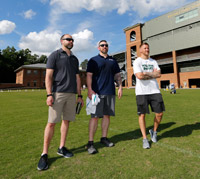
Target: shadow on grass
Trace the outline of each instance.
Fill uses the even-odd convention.
[[[187,125],[165,132],[162,136],[157,136],[161,138],[166,137],[178,137],[182,136],[181,133],[185,135],[188,135],[192,133],[192,130],[195,130],[200,129],[200,123],[195,123],[197,124]],[[115,135],[110,138],[109,139],[116,144],[122,141],[137,139],[142,137],[139,127],[138,129],[124,133]],[[71,149],[71,151],[75,154],[85,152],[87,152],[86,146],[87,144],[81,146],[80,147]],[[168,123],[163,123],[159,125],[159,127],[158,132],[170,127],[175,124],[177,123],[173,122],[170,122]],[[60,156],[59,156],[57,157],[50,158],[48,159],[49,169],[53,163],[57,160],[64,157]],[[97,150],[106,146],[103,145],[99,142],[95,142],[94,144]],[[154,126],[151,126],[146,129],[146,130],[148,134],[148,130],[152,128]]]
[[[56,157],[50,158],[48,159],[48,163],[49,169],[53,163],[57,160],[63,158],[62,156],[58,156]]]
[[[139,128],[137,129],[136,130],[125,133],[124,133],[117,135],[114,136],[109,139],[115,143],[117,143],[121,141],[131,140],[141,138],[142,136],[140,129]],[[167,123],[162,123],[159,125],[158,132],[170,127],[175,124],[177,123],[174,122],[171,122]],[[150,128],[151,130],[153,127],[154,126],[151,126],[147,128],[146,127],[147,135]]]
[[[200,130],[200,123],[198,122],[194,124],[189,124],[175,128],[169,131],[164,132],[161,136],[158,136],[158,140],[160,138],[177,137],[181,137],[188,136],[192,134],[193,130]]]
[[[139,128],[133,131],[130,131],[128,132],[115,135],[109,138],[109,140],[115,143],[116,144],[122,141],[133,140],[133,139],[137,139],[142,137],[140,129]],[[86,152],[87,151],[86,146],[87,144],[81,146],[80,147],[71,149],[71,150],[73,153],[77,153]],[[173,122],[170,122],[168,123],[164,123],[159,125],[159,127],[158,132],[170,127],[175,124],[177,123]],[[94,144],[96,149],[97,149],[97,150],[106,146],[103,145],[99,142],[95,142]],[[147,131],[153,127],[153,126],[147,128]]]

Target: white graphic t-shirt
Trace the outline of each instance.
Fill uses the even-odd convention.
[[[136,87],[135,91],[136,95],[146,95],[160,93],[159,87],[156,79],[142,80],[141,80],[136,77]],[[160,70],[160,69],[156,61],[150,58],[148,59],[143,59],[140,57],[138,57],[134,62],[133,66],[134,74],[135,74],[139,72],[153,72],[154,69]]]

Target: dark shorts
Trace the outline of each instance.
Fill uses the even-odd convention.
[[[137,95],[136,97],[137,107],[137,111],[138,115],[143,114],[150,113],[149,111],[149,107],[148,107],[150,104],[152,112],[159,113],[163,112],[164,110],[165,112],[165,107],[163,99],[161,94],[159,92],[158,94],[144,95]]]
[[[115,95],[99,95],[100,101],[100,103],[98,103],[96,108],[96,112],[95,114],[91,114],[91,118],[103,118],[104,115],[113,116],[115,116]]]

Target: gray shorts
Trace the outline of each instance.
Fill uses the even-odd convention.
[[[115,95],[99,95],[100,101],[100,103],[98,103],[96,108],[96,112],[95,114],[91,114],[91,118],[103,118],[104,115],[113,116],[115,116]]]
[[[53,106],[49,106],[48,122],[51,123],[57,123],[61,121],[61,115],[63,120],[74,121],[75,119],[76,100],[76,94],[72,93],[59,93],[57,92],[53,94],[54,102]]]
[[[159,113],[163,112],[164,110],[165,112],[165,107],[162,96],[159,92],[158,94],[144,95],[137,95],[136,97],[137,107],[137,111],[138,115],[142,114],[149,113],[149,107],[148,107],[150,104],[152,112]]]

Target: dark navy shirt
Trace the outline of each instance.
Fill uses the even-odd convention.
[[[114,76],[115,74],[120,72],[119,66],[116,60],[110,56],[109,56],[106,58],[105,58],[99,54],[99,55],[96,56],[91,58],[88,63],[87,68],[87,72],[89,72],[93,74],[92,79],[92,90],[96,93],[100,95],[115,95],[115,91]]]
[[[62,92],[73,93],[77,93],[77,89],[76,74],[79,74],[79,62],[77,58],[72,53],[69,57],[66,52],[62,50],[62,48],[58,50],[53,52],[48,58],[48,60],[46,66],[47,69],[54,69],[53,78],[52,92]]]

